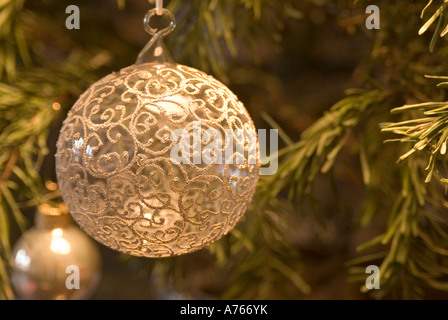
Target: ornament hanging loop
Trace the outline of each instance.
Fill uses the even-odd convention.
[[[161,64],[170,64],[174,63],[174,62],[164,44],[163,41],[164,36],[168,35],[175,28],[176,24],[174,15],[168,10],[160,6],[149,10],[144,18],[144,25],[145,29],[152,37],[151,39],[138,55],[137,59],[136,64],[140,64],[154,62]],[[150,24],[151,18],[155,15],[161,16],[166,14],[170,20],[170,22],[168,26],[162,29],[153,28]]]
[[[159,15],[158,12],[157,8],[153,8],[155,9],[150,9],[144,18],[144,25],[145,29],[149,34],[154,35],[158,34],[162,36],[166,36],[167,35],[173,31],[176,25],[175,18],[173,14],[168,10],[164,8],[161,9],[162,15],[166,15],[168,16],[170,20],[170,24],[166,27],[162,29],[153,28],[150,26],[150,22],[151,18],[155,15]]]

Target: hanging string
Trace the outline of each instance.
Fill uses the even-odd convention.
[[[161,15],[162,15],[163,4],[163,0],[156,0],[156,14],[160,16]]]

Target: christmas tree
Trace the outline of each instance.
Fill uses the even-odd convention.
[[[240,222],[225,237],[196,252],[165,258],[141,258],[120,253],[99,245],[103,261],[103,276],[92,298],[149,299],[191,298],[242,299],[403,299],[448,298],[448,228],[446,192],[448,172],[444,159],[448,136],[446,91],[448,68],[448,55],[443,38],[448,32],[448,6],[444,0],[379,2],[360,0],[287,0],[283,1],[247,0],[170,0],[163,5],[176,16],[177,27],[165,41],[175,61],[208,72],[232,89],[243,103],[258,129],[278,130],[280,150],[271,150],[269,160],[279,160],[276,170],[259,178],[254,198]],[[55,170],[56,144],[63,120],[80,95],[94,82],[112,72],[133,64],[139,52],[150,39],[142,24],[144,14],[155,5],[155,1],[134,0],[101,0],[88,2],[1,0],[0,8],[0,299],[15,299],[17,294],[12,284],[12,248],[22,234],[35,223],[35,210],[43,205],[57,206],[62,201]]]

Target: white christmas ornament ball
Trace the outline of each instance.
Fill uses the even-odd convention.
[[[64,200],[75,220],[89,235],[106,246],[131,255],[150,257],[164,257],[187,253],[200,249],[227,234],[241,218],[254,195],[259,173],[258,143],[254,125],[245,107],[226,86],[212,77],[196,69],[173,63],[144,63],[130,66],[107,76],[92,85],[73,106],[63,124],[57,145],[56,170],[59,186]]]

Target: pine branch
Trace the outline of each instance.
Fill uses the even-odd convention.
[[[401,107],[393,109],[391,113],[404,113],[412,116],[416,112],[422,115],[410,120],[406,120],[395,123],[382,123],[382,132],[390,132],[403,137],[403,138],[385,140],[387,142],[394,142],[410,143],[414,146],[399,157],[398,162],[402,161],[417,152],[424,152],[429,158],[427,167],[426,168],[427,174],[425,182],[429,182],[435,170],[437,171],[436,162],[439,157],[445,155],[447,150],[448,130],[448,102],[427,102],[411,105],[405,105]],[[447,179],[441,179],[443,183]]]
[[[268,299],[272,297],[272,292],[281,292],[292,284],[300,292],[307,294],[311,292],[311,287],[302,276],[304,267],[300,260],[300,255],[288,236],[288,230],[289,226],[285,214],[293,209],[289,204],[277,198],[273,203],[276,210],[265,209],[253,204],[247,213],[243,222],[239,224],[231,234],[231,245],[229,255],[225,260],[226,262],[222,268],[231,274],[227,288],[222,297],[226,299],[242,298],[247,299]],[[241,234],[248,240],[241,243]],[[285,297],[290,298],[285,290]],[[218,241],[217,246],[222,245]],[[236,233],[240,236],[235,237]],[[245,243],[251,245],[243,245]]]
[[[280,51],[281,31],[289,20],[298,20],[304,16],[296,7],[296,2],[292,0],[283,1],[275,3],[269,1],[249,0],[213,1],[191,0],[186,1],[170,0],[166,8],[174,13],[179,22],[177,28],[167,40],[168,46],[180,62],[188,59],[188,63],[204,71],[211,71],[224,81],[228,80],[225,71],[229,60],[236,57],[241,51],[248,50],[253,53],[253,61],[260,61],[259,51],[262,46],[274,51]],[[186,24],[187,28],[181,28]],[[239,17],[236,21],[234,17]]]
[[[404,298],[423,298],[425,294],[424,287],[428,287],[447,292],[448,269],[442,266],[446,264],[448,252],[444,248],[447,243],[448,220],[440,210],[442,203],[439,199],[444,197],[437,185],[433,184],[429,187],[422,182],[421,175],[422,170],[419,159],[407,158],[401,170],[402,182],[401,180],[402,191],[397,195],[395,203],[389,217],[388,227],[386,231],[358,247],[358,251],[375,248],[376,252],[362,256],[348,263],[352,281],[365,281],[366,277],[365,271],[366,265],[375,264],[380,266],[380,290],[372,290],[368,293],[377,298],[383,298],[397,292],[401,288],[400,296]],[[369,291],[364,284],[361,289],[364,293]]]
[[[21,58],[21,62],[28,66],[30,63],[30,58],[23,30],[23,24],[22,9],[25,0],[6,0],[0,2],[0,78],[1,80],[6,73],[6,77],[9,81],[13,81],[16,77],[18,58],[19,56]]]
[[[437,23],[431,40],[429,46],[430,52],[433,52],[438,39],[444,37],[448,32],[448,2],[444,0],[439,0],[439,6],[435,12],[429,17],[420,29],[418,33],[420,35],[424,33],[437,21]],[[432,6],[433,0],[430,0],[424,8],[421,13],[420,17],[422,20],[424,16],[427,16],[427,13]]]
[[[277,171],[274,175],[262,177],[257,190],[262,202],[262,206],[266,206],[270,200],[276,198],[282,190],[288,189],[288,196],[290,200],[303,198],[307,194],[311,194],[313,182],[318,173],[329,173],[339,153],[343,147],[349,135],[359,122],[372,110],[370,109],[381,103],[389,94],[378,90],[367,91],[361,90],[355,91],[337,103],[319,119],[303,132],[299,141],[279,151],[278,156],[282,158]]]
[[[2,200],[2,190],[6,185],[11,175],[12,170],[16,163],[18,158],[18,150],[16,147],[10,154],[9,160],[6,164],[2,174],[1,173],[0,182],[0,204]]]

